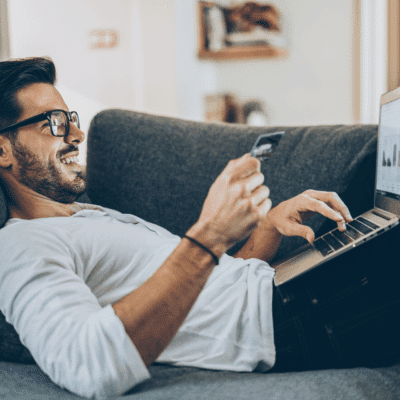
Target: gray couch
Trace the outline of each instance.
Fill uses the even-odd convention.
[[[261,167],[271,191],[271,200],[276,204],[309,188],[337,191],[345,201],[354,216],[371,207],[372,203],[375,167],[377,127],[368,125],[261,128],[254,128],[238,125],[200,123],[162,117],[121,110],[107,110],[97,115],[91,123],[88,146],[88,196],[93,203],[132,213],[181,235],[197,220],[209,187],[230,159],[238,157],[249,151],[258,134],[285,129],[286,134],[270,160]],[[134,388],[121,399],[274,399],[385,399],[400,399],[400,364],[382,368],[365,368],[277,373],[241,373],[213,371],[156,364],[150,367],[152,378]],[[55,386],[33,362],[28,351],[20,344],[16,332],[0,317],[0,361],[0,399],[71,399],[77,396]],[[304,243],[302,238],[284,238],[277,260]],[[315,231],[320,233],[330,229],[332,223],[317,215],[307,222]],[[4,195],[0,190],[0,227],[7,218]],[[239,244],[229,252],[235,251],[243,244]]]

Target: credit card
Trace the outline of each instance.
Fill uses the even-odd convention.
[[[279,143],[280,140],[286,132],[280,131],[277,132],[260,135],[257,139],[250,152],[250,156],[257,158],[261,161],[267,161],[272,154]]]

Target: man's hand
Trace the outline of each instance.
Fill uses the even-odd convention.
[[[337,222],[340,230],[345,231],[345,221],[350,222],[352,218],[347,207],[336,193],[308,190],[293,198],[279,204],[268,212],[267,216],[259,226],[252,234],[246,244],[233,256],[246,259],[253,258],[258,258],[269,262],[273,259],[281,243],[282,235],[289,236],[299,236],[303,237],[311,243],[314,241],[315,237],[313,230],[309,227],[302,225],[303,222],[314,214],[319,213]]]
[[[200,247],[188,240],[182,240],[156,272],[146,282],[122,299],[113,304],[114,311],[123,324],[127,333],[147,366],[156,360],[175,334],[186,317],[204,286],[215,265],[214,259]],[[197,240],[219,257],[236,242],[247,237],[252,231],[264,219],[270,208],[269,189],[263,185],[264,177],[260,170],[260,161],[247,154],[236,160],[230,161],[211,187],[202,209],[199,220],[186,234]]]
[[[330,219],[337,222],[339,230],[344,231],[346,228],[344,223],[352,221],[351,215],[347,207],[335,192],[328,192],[308,190],[293,198],[281,203],[271,210],[268,215],[265,222],[274,226],[277,231],[286,236],[301,236],[311,243],[315,240],[315,235],[313,231],[310,227],[302,225],[303,222],[312,216],[317,213],[321,214]]]
[[[246,153],[243,157],[229,162],[227,166],[218,177],[211,187],[202,209],[198,222],[188,231],[188,235],[195,238],[219,256],[224,253],[237,242],[246,238],[264,219],[271,207],[271,202],[269,198],[269,189],[262,185],[264,181],[264,176],[260,171],[260,161]]]

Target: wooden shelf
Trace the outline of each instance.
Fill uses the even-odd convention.
[[[245,47],[237,46],[225,49],[221,51],[215,52],[210,51],[206,49],[200,49],[198,52],[198,57],[201,59],[227,60],[230,59],[244,59],[253,58],[284,57],[287,55],[287,51],[283,49],[279,49],[271,46],[259,46],[249,46]]]

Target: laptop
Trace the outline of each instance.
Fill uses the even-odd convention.
[[[400,87],[381,96],[380,109],[380,118],[378,136],[377,160],[374,199],[374,208],[362,214],[346,225],[346,232],[341,232],[337,228],[316,239],[312,245],[308,244],[298,249],[287,258],[272,264],[276,271],[274,279],[277,287],[341,255],[395,227],[399,224],[400,214]]]

